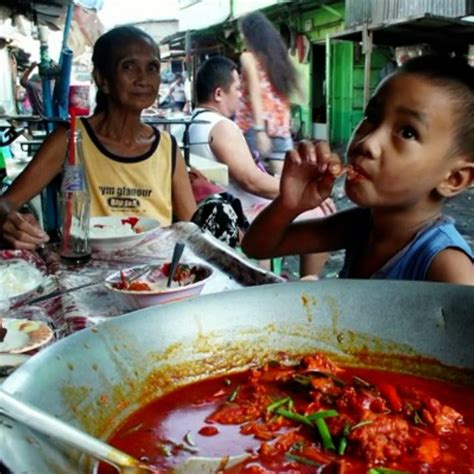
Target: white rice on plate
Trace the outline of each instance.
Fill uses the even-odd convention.
[[[98,239],[118,237],[124,237],[137,234],[129,223],[125,223],[120,225],[98,224],[91,227],[90,232],[90,238]]]

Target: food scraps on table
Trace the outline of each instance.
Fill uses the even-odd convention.
[[[112,285],[114,289],[129,291],[156,291],[166,289],[167,278],[169,274],[171,262],[167,262],[162,265],[152,270],[146,275],[146,279],[137,280],[133,280],[133,275],[128,279],[124,271],[120,271],[120,281]],[[201,280],[207,276],[206,270],[199,266],[180,263],[177,268],[173,280],[172,287],[179,287],[186,286]]]

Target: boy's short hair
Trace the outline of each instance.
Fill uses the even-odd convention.
[[[403,64],[395,73],[404,73],[422,75],[437,85],[444,88],[451,93],[452,98],[458,104],[458,118],[456,126],[456,141],[453,153],[466,153],[469,157],[471,161],[474,161],[474,68],[471,67],[464,58],[435,55],[418,56],[410,60]]]
[[[197,74],[195,87],[197,102],[206,102],[211,99],[215,90],[220,86],[224,91],[228,91],[233,81],[233,71],[237,69],[237,65],[229,59],[223,56],[213,56],[204,62],[199,68]]]

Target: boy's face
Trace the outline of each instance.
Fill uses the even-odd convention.
[[[430,202],[435,198],[434,190],[447,176],[453,161],[449,156],[453,148],[457,115],[453,101],[446,90],[419,75],[400,73],[392,76],[380,86],[368,105],[363,119],[353,134],[347,153],[350,162],[360,174],[360,179],[346,180],[346,192],[351,200],[363,207],[405,208]]]

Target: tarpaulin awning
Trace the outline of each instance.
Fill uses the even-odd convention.
[[[67,9],[71,2],[84,8],[97,10],[101,8],[103,4],[103,0],[23,0],[0,0],[0,6],[10,11],[10,16],[15,15],[23,15],[29,20],[40,25],[44,25],[49,27],[54,30],[59,30],[63,28]]]

